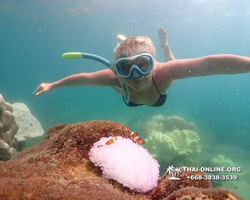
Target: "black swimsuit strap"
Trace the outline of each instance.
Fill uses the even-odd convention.
[[[159,94],[160,95],[162,95],[159,90],[157,86],[156,85],[155,81],[154,80],[152,76],[152,81],[155,87]]]

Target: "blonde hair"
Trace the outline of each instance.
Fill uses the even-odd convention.
[[[115,61],[122,57],[127,56],[132,56],[136,54],[144,52],[144,53],[148,53],[154,56],[155,56],[155,49],[153,43],[149,37],[145,36],[133,36],[135,37],[130,37],[122,41],[115,47],[114,52],[114,61]]]

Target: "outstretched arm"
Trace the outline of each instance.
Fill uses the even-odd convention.
[[[231,74],[246,73],[250,72],[250,58],[248,57],[233,55],[225,54],[223,55],[213,55],[195,59],[189,59],[177,60],[162,64],[161,72],[164,74],[167,79],[171,78],[172,79],[179,79],[191,77],[204,76],[224,74]]]
[[[160,47],[163,49],[164,53],[165,62],[172,61],[170,60],[175,60],[175,58],[171,50],[170,51],[170,47],[167,41],[167,34],[166,30],[162,27],[161,26],[158,30],[158,34],[160,41]]]
[[[110,86],[114,87],[115,86],[119,86],[119,83],[117,79],[115,74],[109,69],[104,69],[106,70],[103,70],[91,73],[82,73],[69,76],[59,80],[52,83],[44,83],[40,84],[37,88],[33,93],[33,94],[40,95],[53,89],[60,87],[78,86],[87,85],[93,85],[106,86]]]

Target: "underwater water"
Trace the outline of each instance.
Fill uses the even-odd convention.
[[[245,0],[234,1],[230,0],[197,0],[183,1],[179,0],[171,1],[158,0],[145,2],[128,0],[123,1],[99,0],[92,1],[66,0],[41,1],[35,0],[17,1],[13,0],[0,0],[0,92],[9,103],[22,102],[27,105],[40,122],[45,130],[58,123],[74,123],[96,119],[110,120],[125,124],[131,128],[136,127],[134,123],[138,121],[145,122],[155,115],[171,116],[176,115],[196,124],[201,141],[202,152],[208,159],[214,155],[223,154],[243,169],[244,175],[242,179],[250,186],[250,172],[248,172],[250,148],[250,89],[250,74],[224,75],[190,78],[176,81],[169,89],[167,102],[162,107],[154,108],[147,106],[132,108],[125,105],[121,97],[112,88],[97,86],[59,88],[38,97],[31,94],[41,82],[52,82],[72,74],[97,71],[106,68],[102,64],[90,60],[78,59],[62,60],[61,55],[66,52],[83,52],[94,53],[112,61],[114,48],[118,42],[115,35],[122,34],[126,36],[145,35],[150,37],[154,43],[157,51],[156,60],[164,61],[163,53],[160,48],[157,33],[158,28],[162,26],[167,30],[169,43],[176,59],[193,58],[214,54],[232,54],[250,56],[249,50],[250,40],[249,34],[250,4]],[[246,200],[246,185],[234,182],[238,187],[234,190]]]

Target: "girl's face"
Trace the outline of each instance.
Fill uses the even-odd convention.
[[[155,60],[151,54],[145,53],[140,53],[133,56],[125,56],[122,58],[118,59],[115,63],[115,70],[118,76],[118,79],[123,83],[124,83],[134,90],[142,90],[146,88],[149,83],[151,83],[152,75],[151,73],[154,67],[154,60]]]

